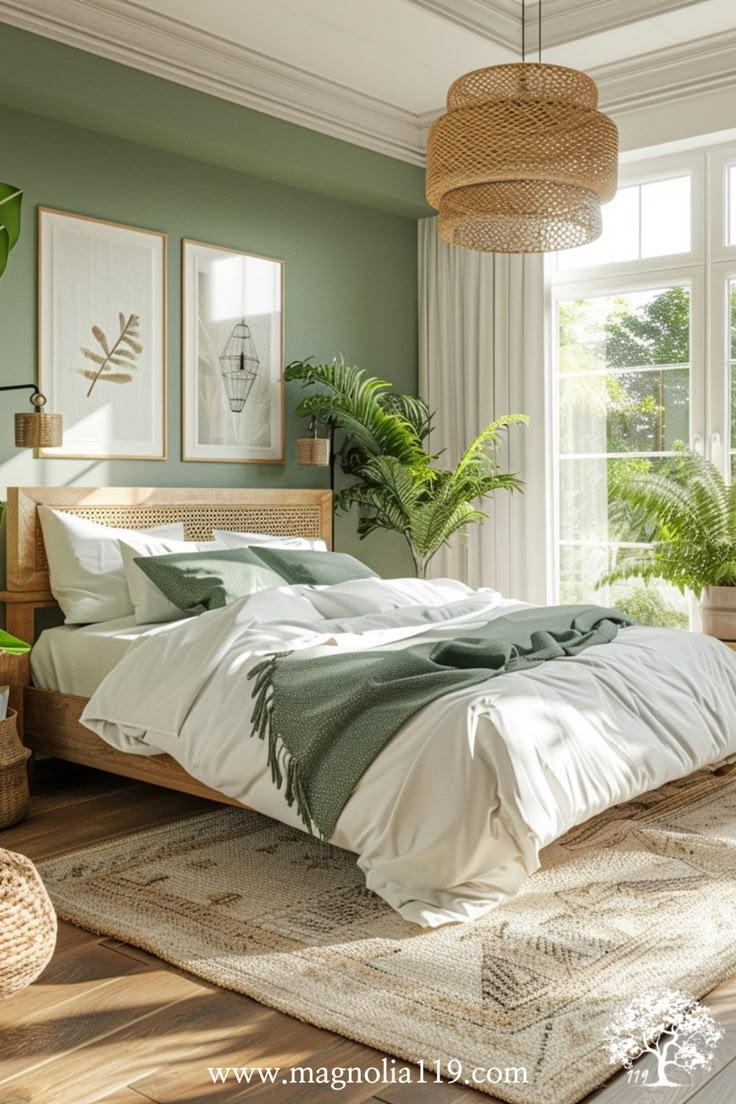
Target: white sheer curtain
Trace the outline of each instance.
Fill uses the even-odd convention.
[[[438,238],[436,217],[419,221],[419,391],[436,413],[430,446],[433,451],[446,450],[443,460],[454,465],[473,436],[487,423],[505,413],[527,413],[530,426],[511,428],[507,446],[498,454],[503,467],[520,474],[527,484],[524,496],[501,491],[486,503],[489,521],[469,529],[466,543],[456,538],[436,556],[430,567],[432,575],[460,578],[472,586],[492,586],[508,596],[544,604],[548,598],[546,430],[547,412],[545,398],[543,261],[541,256],[508,256],[478,253],[454,247]]]

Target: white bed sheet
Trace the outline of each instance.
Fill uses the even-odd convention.
[[[92,697],[100,684],[129,650],[133,643],[145,637],[167,631],[182,623],[174,622],[152,625],[137,625],[133,614],[125,617],[87,626],[65,625],[44,630],[31,652],[31,670],[35,687],[85,697]]]
[[[512,895],[538,866],[539,850],[573,826],[605,809],[736,753],[736,656],[716,639],[682,631],[634,627],[623,629],[612,643],[526,671],[501,676],[442,698],[411,717],[366,771],[342,812],[331,842],[356,853],[368,885],[407,919],[426,926],[473,919]],[[304,656],[409,644],[467,630],[471,621],[487,621],[516,607],[490,590],[476,592],[452,582],[361,580],[321,590],[297,587],[259,594],[194,620],[163,640],[141,640],[103,683],[85,711],[82,721],[115,747],[140,754],[170,753],[196,778],[262,812],[299,828],[304,826],[271,781],[265,744],[250,737],[250,670],[263,654],[292,650]]]

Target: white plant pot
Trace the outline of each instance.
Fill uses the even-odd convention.
[[[736,586],[721,587],[715,586],[705,587],[701,600],[701,607],[703,632],[726,641],[736,641]]]

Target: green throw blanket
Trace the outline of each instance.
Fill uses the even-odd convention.
[[[633,624],[618,611],[591,605],[526,608],[496,619],[466,635],[445,641],[417,644],[398,651],[372,650],[307,659],[290,659],[291,652],[275,654],[253,668],[248,676],[255,679],[252,735],[268,740],[269,760],[273,781],[279,789],[286,782],[285,796],[290,806],[296,802],[297,810],[309,830],[329,839],[343,808],[360,777],[400,727],[412,715],[441,696],[506,673],[524,671],[554,658],[573,656],[594,645],[606,644],[615,638],[619,627]]]

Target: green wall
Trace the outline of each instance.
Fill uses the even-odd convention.
[[[416,221],[406,210],[414,203],[420,213],[416,176],[406,177],[404,170],[419,171],[404,165],[381,202],[370,207],[321,193],[314,174],[305,181],[311,190],[240,172],[209,162],[1,105],[21,98],[11,80],[15,56],[7,51],[10,28],[2,28],[3,55],[12,62],[0,81],[0,177],[25,190],[23,234],[0,284],[0,380],[4,383],[32,381],[36,378],[36,205],[41,205],[163,231],[169,235],[168,282],[168,406],[169,458],[162,462],[43,460],[13,447],[12,415],[26,405],[25,393],[2,396],[0,403],[0,497],[8,485],[110,485],[311,487],[326,485],[326,472],[295,465],[295,440],[305,425],[292,414],[298,391],[287,389],[286,464],[248,465],[180,462],[180,243],[183,236],[285,259],[286,360],[313,354],[321,360],[341,351],[347,359],[391,380],[400,391],[417,390]],[[378,180],[398,162],[364,150],[351,169],[354,147],[109,63],[24,34],[21,40],[44,53],[50,47],[79,62],[66,67],[58,102],[68,106],[71,83],[90,104],[110,92],[103,89],[105,72],[129,82],[154,82],[167,107],[179,128],[192,96],[206,102],[208,116],[241,112],[246,132],[256,116],[262,144],[271,123],[274,148],[298,131],[300,159],[312,140],[314,161],[324,155],[324,141],[348,151],[348,161],[341,164],[341,194],[350,194],[351,181],[365,201],[366,173],[373,164]],[[358,543],[353,518],[340,518],[337,526],[336,547],[356,553],[386,575],[409,573],[411,564],[400,537],[376,535]],[[54,88],[27,48],[18,72],[44,74],[43,87]],[[94,84],[84,83],[84,67],[94,61]],[[231,145],[243,137],[230,131]],[[141,132],[151,137],[143,119]]]

